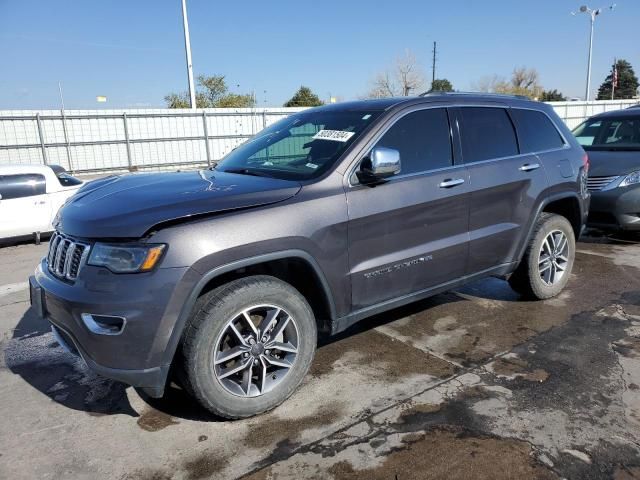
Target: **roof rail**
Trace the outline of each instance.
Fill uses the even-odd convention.
[[[475,92],[457,91],[453,92],[441,91],[427,91],[419,95],[419,97],[435,96],[442,95],[479,96],[486,96],[506,98],[514,98],[521,99],[530,100],[530,98],[524,95],[508,94],[495,93],[485,92]]]

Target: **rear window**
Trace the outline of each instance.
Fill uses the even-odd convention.
[[[46,181],[44,175],[36,174],[19,174],[13,175],[0,176],[0,193],[2,200],[6,200],[46,194]]]
[[[564,146],[564,142],[560,134],[549,118],[543,113],[538,111],[521,109],[512,109],[511,112],[517,128],[520,142],[521,153],[529,153],[555,149],[560,148]]]
[[[640,116],[636,117],[590,119],[579,126],[573,131],[574,135],[585,150],[640,150]]]
[[[498,158],[513,156],[518,154],[518,146],[513,125],[505,109],[501,108],[481,107],[461,107],[460,111],[461,119],[461,135],[463,156],[466,163]]]

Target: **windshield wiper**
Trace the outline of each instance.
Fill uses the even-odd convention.
[[[253,170],[246,168],[229,168],[222,171],[225,173],[230,173],[246,175],[255,176],[261,177],[274,178],[273,176],[261,171]]]

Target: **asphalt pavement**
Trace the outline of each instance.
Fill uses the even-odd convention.
[[[640,243],[589,237],[579,242],[577,258],[568,288],[559,297],[543,302],[522,301],[501,279],[486,279],[431,299],[366,320],[336,338],[322,340],[311,371],[298,391],[284,404],[268,414],[241,421],[225,421],[211,416],[174,385],[163,400],[150,399],[134,389],[92,374],[81,360],[61,350],[45,324],[30,312],[26,279],[48,246],[25,244],[0,248],[0,479],[202,479],[206,478],[295,479],[412,479],[459,478],[490,479],[553,478],[626,480],[640,477]]]

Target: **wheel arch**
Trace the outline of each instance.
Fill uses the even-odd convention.
[[[555,213],[564,216],[571,224],[577,241],[581,233],[583,222],[583,214],[580,199],[578,194],[574,192],[562,192],[543,198],[539,203],[534,215],[531,218],[526,233],[521,240],[518,252],[516,266],[519,264],[522,259],[535,226],[536,220],[542,212]]]
[[[259,255],[239,260],[219,266],[205,273],[194,286],[182,308],[170,337],[163,359],[163,364],[171,364],[179,345],[187,321],[199,298],[208,292],[223,284],[235,279],[260,274],[273,276],[290,284],[300,292],[309,303],[314,313],[319,331],[326,331],[330,329],[331,322],[336,318],[336,309],[332,293],[327,280],[322,270],[316,261],[308,252],[301,250],[287,250]]]

